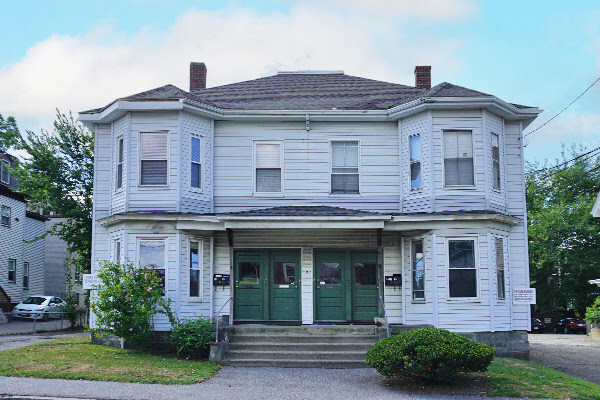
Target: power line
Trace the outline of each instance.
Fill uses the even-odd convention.
[[[585,156],[590,155],[590,156],[581,161],[583,161],[597,154],[590,154],[596,152],[600,151],[600,146],[598,147],[593,149],[587,152],[577,156],[569,160],[555,166],[546,168],[546,167],[533,171],[535,173],[541,172],[545,170],[553,170],[557,168],[579,159]]]
[[[559,112],[543,124],[532,131],[523,136],[523,138],[524,138],[532,134],[540,129],[546,125],[557,117],[563,112],[567,109],[586,93],[588,91],[599,81],[600,81],[600,77],[597,78],[589,87],[570,103]]]

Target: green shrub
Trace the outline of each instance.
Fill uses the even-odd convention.
[[[170,338],[172,346],[177,350],[178,356],[188,358],[204,358],[208,355],[211,338],[212,328],[212,322],[205,319],[200,318],[184,320],[172,328]]]
[[[446,381],[454,379],[458,372],[470,372],[485,371],[491,362],[495,354],[495,348],[479,343],[443,329],[429,328],[421,328],[412,330],[380,340],[367,351],[366,363],[385,376],[412,376],[429,380]]]
[[[587,307],[585,317],[586,320],[592,323],[596,323],[596,324],[600,323],[600,296],[599,296],[592,305],[593,306]]]

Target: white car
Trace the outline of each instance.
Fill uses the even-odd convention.
[[[61,298],[53,296],[31,296],[15,306],[13,310],[13,317],[39,319],[47,320],[50,318],[60,318],[66,304]]]

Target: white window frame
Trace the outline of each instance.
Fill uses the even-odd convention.
[[[494,132],[491,132],[490,139],[490,158],[492,165],[492,189],[496,191],[502,191],[502,176],[501,172],[502,170],[501,166],[500,143],[500,135]],[[494,144],[494,137],[498,138],[497,139],[498,149],[498,160],[497,165],[498,181],[498,185],[497,187],[494,178],[494,174],[495,166],[493,152]]]
[[[141,242],[149,241],[158,242],[163,242],[165,247],[165,257],[164,261],[165,269],[165,278],[164,289],[165,293],[164,296],[167,297],[168,293],[168,279],[169,275],[168,266],[167,259],[168,261],[168,256],[169,242],[167,237],[163,236],[155,236],[157,237],[149,236],[141,236],[136,238],[136,265],[141,267],[140,256]]]
[[[411,293],[411,301],[414,303],[426,303],[426,275],[425,252],[425,242],[424,238],[415,238],[409,240],[410,271]],[[414,298],[414,292],[415,290],[413,285],[414,281],[413,275],[415,271],[414,266],[413,247],[413,243],[420,241],[422,246],[423,256],[423,298]]]
[[[114,187],[116,192],[124,191],[125,181],[124,173],[125,147],[125,143],[123,135],[116,138],[115,155],[115,171],[114,175],[115,179]],[[121,166],[120,176],[121,180],[121,186],[118,186],[119,180],[119,166]],[[140,163],[140,181],[141,179],[141,161]],[[121,160],[119,160],[119,156],[123,156]],[[120,154],[120,150],[122,150],[122,154]],[[119,147],[122,145],[122,148]]]
[[[7,184],[5,185],[10,185],[11,177],[11,175],[8,169],[11,165],[10,161],[6,160],[0,160],[0,180],[1,182]],[[1,177],[4,175],[4,171],[8,176],[8,180],[6,181]]]
[[[113,262],[117,263],[121,263],[122,256],[123,252],[123,248],[121,239],[119,238],[113,240]]]
[[[261,196],[266,197],[279,196],[284,197],[284,184],[285,180],[284,175],[284,154],[285,150],[284,145],[284,140],[253,140],[253,148],[252,179],[253,195],[259,197]],[[257,176],[256,171],[257,169],[256,164],[257,156],[256,152],[257,144],[275,144],[280,145],[280,158],[281,180],[280,192],[258,192],[256,185]]]
[[[17,270],[16,272],[17,263],[16,259],[9,258],[7,264],[7,281],[10,283],[16,283],[17,279]],[[13,273],[13,279],[10,279],[10,275],[12,271]],[[12,264],[12,269],[11,267]]]
[[[0,208],[0,225],[3,226],[10,228],[11,226],[11,208],[7,206],[3,205]],[[2,221],[5,216],[7,217],[7,223],[2,222]],[[6,215],[4,214],[7,213]]]
[[[450,237],[445,237],[445,268],[446,274],[447,302],[479,302],[480,300],[481,287],[479,265],[479,250],[478,245],[479,241],[477,236],[454,236]],[[475,273],[476,293],[476,297],[450,297],[450,278],[449,241],[474,241],[474,255]]]
[[[204,265],[203,261],[204,251],[204,242],[202,238],[189,237],[187,243],[188,255],[186,264],[187,268],[187,274],[186,272],[187,282],[186,286],[187,288],[186,294],[189,302],[203,302],[204,270]],[[198,262],[199,278],[199,296],[190,296],[190,282],[192,265],[191,264],[191,245],[192,241],[198,243],[198,256],[199,264]]]
[[[506,273],[506,246],[505,241],[503,237],[496,236],[494,239],[494,249],[493,253],[495,257],[496,275],[496,289],[497,297],[498,301],[506,301],[507,296]],[[502,267],[501,269],[503,273],[503,297],[500,297],[500,282],[498,279],[498,277],[500,270],[498,263],[497,248],[497,243],[502,243]]]
[[[328,148],[329,154],[329,197],[356,197],[361,196],[362,182],[362,171],[361,167],[362,163],[361,161],[362,155],[361,151],[362,147],[361,139],[351,138],[345,138],[343,139],[330,139],[328,142],[329,150]],[[357,142],[358,152],[357,156],[358,158],[358,192],[352,193],[332,193],[333,157],[333,142]]]
[[[22,276],[23,288],[24,290],[28,290],[29,288],[30,267],[30,263],[28,262],[24,262],[23,265],[23,278]],[[27,280],[27,284],[24,283],[26,283],[25,281]]]
[[[442,178],[443,188],[446,190],[477,190],[477,169],[475,147],[475,131],[471,128],[472,129],[462,128],[454,128],[452,129],[445,129],[441,130],[442,137],[441,144],[442,150],[441,154],[442,160],[441,159],[442,171]],[[456,132],[458,131],[467,131],[471,132],[472,151],[473,177],[473,185],[446,185],[445,164],[445,157],[444,134],[446,132]]]
[[[415,134],[409,135],[407,139],[408,143],[408,163],[409,167],[408,169],[409,187],[410,191],[414,192],[423,191],[423,176],[424,178],[423,171],[423,151],[422,136],[419,132]],[[418,162],[420,170],[421,178],[420,186],[415,188],[412,187],[412,158],[411,160],[412,155],[411,140],[414,136],[419,138],[420,154],[420,158]]]
[[[159,130],[157,131],[140,131],[138,135],[138,187],[143,189],[148,187],[150,190],[157,189],[168,189],[170,185],[170,132],[165,130],[161,131]],[[159,161],[158,160],[165,161],[162,159],[142,159],[142,136],[145,134],[164,134],[166,137],[166,143],[167,147],[166,151],[167,171],[167,179],[166,184],[156,185],[142,184],[142,161],[151,160]]]
[[[190,134],[189,161],[189,165],[188,170],[189,174],[188,185],[190,191],[199,193],[203,193],[203,188],[204,178],[203,180],[204,172],[204,159],[205,139],[204,135],[196,134]],[[200,168],[199,181],[199,187],[193,187],[191,181],[191,168],[192,164],[199,164]],[[192,161],[192,142],[193,138],[199,139],[200,143],[200,157],[199,162]]]

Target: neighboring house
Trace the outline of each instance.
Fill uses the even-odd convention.
[[[427,324],[459,332],[518,332],[521,338],[530,325],[530,305],[512,305],[512,289],[529,287],[522,131],[541,113],[539,109],[506,102],[490,95],[444,82],[431,88],[430,67],[416,67],[416,87],[350,76],[338,71],[281,72],[273,76],[206,89],[206,66],[192,62],[190,92],[169,85],[113,101],[105,107],[80,113],[78,118],[95,132],[93,272],[103,259],[152,266],[165,278],[166,292],[180,318],[228,314],[232,323],[246,322],[294,323],[307,325],[323,323],[370,323],[383,312],[381,298],[390,324]],[[169,330],[167,318],[155,317],[156,330]]]
[[[27,243],[45,232],[45,217],[27,210],[26,196],[15,191],[17,183],[6,167],[14,166],[16,159],[7,153],[0,152],[1,173],[0,178],[0,289],[0,302],[4,303],[2,307],[6,311],[10,311],[12,307],[30,295],[44,295],[44,241],[40,240]]]
[[[595,217],[600,217],[600,192],[596,200],[594,205],[592,209],[592,215]]]

